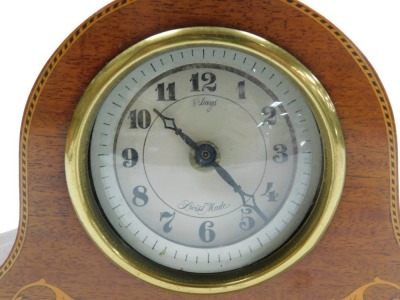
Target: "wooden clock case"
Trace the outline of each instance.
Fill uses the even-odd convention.
[[[368,61],[351,41],[326,19],[299,2],[292,0],[214,1],[118,0],[103,8],[80,25],[53,54],[36,81],[28,100],[22,123],[20,149],[20,222],[17,240],[9,257],[0,268],[0,299],[9,299],[193,299],[206,297],[220,299],[352,299],[359,297],[386,299],[400,298],[400,233],[395,123],[389,102],[380,81]],[[335,106],[344,133],[347,161],[345,184],[340,204],[328,229],[314,250],[289,270],[265,282],[246,289],[229,293],[208,296],[179,293],[153,286],[134,277],[111,263],[91,241],[77,218],[71,203],[65,179],[64,158],[67,134],[72,115],[84,91],[96,74],[113,58],[125,49],[147,37],[166,30],[193,26],[215,26],[239,29],[261,36],[287,50],[311,70],[328,92]]]

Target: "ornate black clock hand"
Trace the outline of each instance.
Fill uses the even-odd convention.
[[[193,141],[190,137],[183,133],[181,129],[176,126],[174,118],[166,117],[159,111],[157,109],[153,109],[153,110],[163,121],[165,129],[169,129],[175,132],[175,134],[181,137],[183,141],[193,149],[196,150],[198,147],[197,143]]]
[[[228,183],[234,190],[235,192],[239,194],[242,200],[243,204],[244,207],[248,207],[254,210],[265,222],[269,221],[268,217],[262,212],[255,202],[255,198],[254,195],[251,195],[246,193],[242,190],[241,186],[237,184],[230,174],[222,167],[216,162],[214,161],[212,164],[216,171],[221,177],[224,181]],[[246,199],[247,196],[247,201]]]
[[[242,190],[241,186],[237,184],[230,174],[222,167],[217,163],[216,159],[217,157],[216,152],[217,152],[213,145],[206,143],[199,145],[188,136],[184,134],[182,130],[176,126],[174,118],[164,116],[161,112],[156,109],[152,110],[163,120],[164,126],[167,129],[173,130],[176,135],[180,136],[185,143],[195,150],[195,158],[198,163],[200,167],[208,167],[212,166],[224,181],[228,183],[234,190],[235,192],[239,194],[242,200],[244,207],[248,207],[255,211],[265,222],[269,221],[268,217],[266,216],[256,204],[254,195],[247,194]]]

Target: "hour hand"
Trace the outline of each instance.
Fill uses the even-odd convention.
[[[196,142],[194,141],[181,130],[183,129],[181,129],[176,126],[174,118],[167,117],[162,114],[161,112],[156,109],[152,109],[162,120],[164,124],[164,128],[167,129],[174,131],[176,135],[180,136],[183,141],[189,146],[193,149],[196,150],[198,146]]]

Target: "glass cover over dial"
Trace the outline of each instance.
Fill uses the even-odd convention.
[[[197,273],[214,273],[232,270],[254,263],[276,250],[296,232],[315,200],[323,171],[323,156],[320,132],[306,93],[298,81],[272,61],[256,51],[231,43],[202,42],[176,43],[143,56],[123,72],[107,91],[97,114],[90,140],[89,167],[95,194],[104,213],[113,228],[128,245],[150,260],[170,268]]]

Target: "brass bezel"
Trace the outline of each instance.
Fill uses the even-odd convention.
[[[66,178],[71,199],[77,215],[87,233],[102,252],[121,268],[133,275],[152,284],[168,289],[183,292],[204,294],[228,292],[248,287],[271,278],[287,269],[309,253],[323,235],[333,216],[340,199],[343,188],[345,175],[345,151],[343,134],[334,106],[329,96],[321,84],[305,66],[283,49],[261,38],[245,32],[231,29],[215,27],[193,27],[174,30],[159,34],[144,40],[124,51],[108,64],[98,74],[88,87],[81,99],[73,116],[68,133],[65,157]],[[105,219],[92,192],[88,168],[88,152],[90,136],[97,114],[106,96],[115,85],[127,72],[149,57],[176,47],[188,45],[222,45],[249,52],[268,61],[284,72],[302,88],[308,96],[310,106],[313,112],[320,130],[321,138],[323,142],[324,168],[319,192],[312,210],[304,223],[293,237],[271,255],[252,265],[233,271],[211,274],[197,274],[178,271],[160,266],[139,254],[122,241]]]

